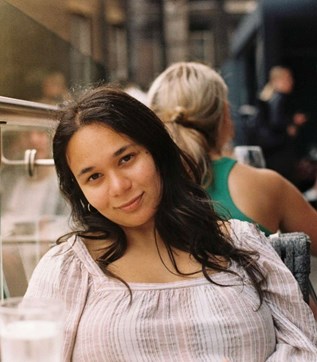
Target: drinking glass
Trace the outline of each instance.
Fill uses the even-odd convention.
[[[1,362],[62,362],[62,356],[63,322],[63,306],[60,302],[42,299],[7,298],[0,305],[0,325],[1,347]]]
[[[234,157],[241,163],[247,164],[258,168],[265,168],[265,160],[261,147],[257,146],[238,146],[234,147]]]

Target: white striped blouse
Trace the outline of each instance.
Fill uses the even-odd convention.
[[[236,220],[231,220],[233,238],[236,244],[246,248],[251,246],[261,253],[259,262],[268,281],[263,287],[264,301],[259,309],[259,299],[244,270],[233,262],[232,267],[241,277],[224,272],[211,275],[214,281],[227,287],[212,284],[204,278],[200,278],[168,283],[130,283],[132,294],[131,304],[127,288],[120,282],[105,276],[88,252],[80,238],[75,238],[53,248],[42,258],[34,272],[25,296],[61,298],[64,302],[67,310],[65,324],[64,361],[87,362],[124,362],[213,361],[217,362],[310,361],[317,361],[317,337],[316,324],[309,308],[303,300],[298,286],[294,278],[277,255],[266,238],[251,224]]]

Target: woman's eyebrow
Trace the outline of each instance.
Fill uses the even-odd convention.
[[[94,167],[88,167],[84,168],[81,170],[80,171],[77,175],[76,177],[79,178],[83,175],[92,171]]]
[[[123,153],[128,149],[131,147],[132,147],[136,144],[128,144],[121,147],[116,151],[113,154],[113,158],[120,156]],[[90,167],[86,167],[81,170],[80,171],[77,175],[77,179],[78,178],[87,173],[91,172],[94,168],[93,166],[88,166]]]
[[[135,145],[136,144],[128,144],[120,148],[116,151],[114,152],[113,157],[115,157],[119,156],[123,153],[129,148]]]

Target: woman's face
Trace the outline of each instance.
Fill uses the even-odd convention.
[[[67,148],[67,158],[69,166],[81,189],[90,204],[104,216],[110,220],[124,228],[135,228],[148,225],[152,227],[155,214],[161,198],[161,179],[151,154],[144,148],[126,136],[118,133],[108,127],[98,124],[92,124],[79,129],[72,137]]]
[[[288,94],[292,92],[294,84],[293,76],[292,75],[289,71],[285,70],[284,70],[279,73],[279,74],[275,79],[273,83],[274,89],[279,92],[282,93]]]

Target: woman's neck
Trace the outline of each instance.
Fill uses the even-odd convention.
[[[224,145],[220,151],[214,150],[210,150],[209,153],[208,153],[211,160],[217,160],[224,157],[234,157],[233,154],[233,149],[232,145]]]
[[[157,253],[157,248],[161,248],[164,244],[164,243],[158,233],[154,228],[129,228],[123,229],[126,235],[128,246],[128,250],[133,250],[143,252],[141,251],[147,252],[156,251]]]
[[[222,158],[223,156],[221,152],[217,152],[217,151],[210,150],[209,153],[209,158],[212,160],[216,160]]]

